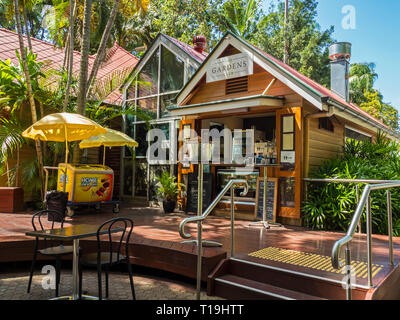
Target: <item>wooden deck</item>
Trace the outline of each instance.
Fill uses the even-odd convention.
[[[332,269],[328,262],[334,242],[342,237],[344,233],[313,231],[302,228],[285,226],[279,227],[272,226],[269,230],[259,227],[249,227],[247,221],[237,220],[235,224],[235,240],[236,252],[235,257],[258,264],[316,276],[337,281],[342,281],[344,275]],[[104,208],[102,213],[87,211],[66,220],[66,225],[71,224],[87,223],[98,225],[109,218],[117,216],[126,216],[132,218],[135,224],[130,243],[133,264],[160,269],[195,278],[197,257],[195,244],[182,244],[178,231],[179,223],[187,216],[179,213],[168,215],[161,214],[157,209],[134,207],[124,207],[118,215],[111,214],[111,210]],[[31,261],[33,245],[33,239],[25,236],[25,232],[31,229],[31,212],[21,214],[0,214],[0,262],[23,261]],[[204,248],[203,271],[202,278],[204,282],[220,262],[229,256],[230,246],[230,221],[226,219],[217,217],[210,217],[203,223],[203,238],[223,243],[221,248]],[[374,277],[374,285],[384,287],[385,280],[400,281],[399,271],[389,264],[388,245],[387,236],[373,235],[373,262],[376,267]],[[357,235],[351,245],[352,255],[356,268],[362,270],[357,274],[356,281],[357,285],[364,287],[367,283],[365,264],[367,257],[365,235]],[[80,244],[84,251],[95,251],[95,238],[82,240]],[[394,238],[394,245],[395,267],[400,263],[400,238]],[[191,232],[195,239],[196,233],[196,224],[187,225],[187,231]],[[314,262],[320,259],[322,266]]]

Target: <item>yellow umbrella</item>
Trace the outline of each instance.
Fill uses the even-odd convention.
[[[66,164],[68,157],[68,142],[76,141],[86,139],[106,132],[106,129],[95,122],[81,115],[73,113],[54,113],[56,114],[51,114],[44,117],[32,125],[22,133],[23,137],[45,141],[66,142]]]
[[[105,163],[105,147],[122,146],[126,146],[137,147],[138,143],[133,139],[127,135],[121,132],[112,129],[106,128],[107,132],[96,136],[92,136],[91,138],[81,141],[79,145],[81,149],[86,148],[97,147],[104,146],[103,159],[103,166]]]
[[[62,142],[66,142],[66,148],[65,163],[68,164],[68,142],[76,141],[86,139],[106,132],[106,129],[95,122],[81,115],[73,113],[54,113],[46,116],[33,124],[22,133],[22,136],[36,140]],[[64,190],[65,188],[65,182],[64,184]]]

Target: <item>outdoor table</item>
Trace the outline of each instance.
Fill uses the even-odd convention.
[[[72,274],[73,282],[72,289],[73,287],[72,295],[54,298],[51,300],[78,300],[79,298],[79,239],[91,237],[96,236],[99,226],[96,225],[82,224],[61,228],[36,231],[31,231],[24,233],[28,236],[38,237],[51,239],[56,240],[64,241],[73,240],[73,259]],[[116,233],[124,230],[121,228],[114,228],[110,230],[106,229],[99,232],[100,235],[111,233]],[[89,300],[95,300],[99,298],[97,297],[82,295],[82,299]]]

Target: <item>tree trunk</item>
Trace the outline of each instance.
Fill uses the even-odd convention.
[[[32,89],[31,81],[27,62],[27,58],[25,49],[24,45],[20,19],[19,12],[18,0],[14,0],[15,11],[16,27],[17,25],[19,43],[21,58],[23,65],[25,77],[30,104],[32,119],[32,123],[37,122],[37,118],[36,107]],[[39,174],[41,182],[43,182],[43,174],[42,170],[43,166],[43,157],[41,147],[39,140],[35,140],[36,150],[37,155],[39,164]],[[42,197],[43,199],[43,184],[41,184]]]
[[[117,13],[120,1],[121,0],[115,0],[113,8],[104,31],[102,37],[96,56],[87,85],[88,86],[86,95],[86,99],[89,99],[91,92],[92,87],[95,81],[100,65],[103,61],[105,53],[106,45],[111,33],[112,29]]]
[[[77,2],[73,0],[70,0],[70,21],[69,40],[68,61],[68,77],[66,90],[65,97],[63,105],[63,112],[66,112],[66,109],[68,105],[70,96],[70,91],[72,79],[73,66],[73,62],[74,40],[74,24],[77,7]]]
[[[26,9],[25,4],[25,2],[24,1],[23,8],[23,13],[24,19],[25,31],[27,38],[29,51],[32,51],[32,47],[30,35],[30,31],[28,27],[28,21]]]
[[[19,187],[20,185],[20,148],[17,148],[17,154],[16,165],[15,182],[15,187]]]
[[[82,37],[81,48],[81,55],[80,70],[78,86],[77,109],[77,113],[84,115],[85,113],[86,95],[88,72],[88,59],[90,47],[90,26],[91,14],[92,0],[85,0],[84,16]]]
[[[90,27],[92,0],[85,0],[84,14],[83,29],[82,33],[81,50],[81,58],[79,79],[78,86],[77,109],[77,114],[85,115],[86,103],[86,95],[88,72],[88,59],[90,47]],[[76,144],[74,148],[73,155],[73,163],[79,163],[80,159],[80,150],[78,145]]]

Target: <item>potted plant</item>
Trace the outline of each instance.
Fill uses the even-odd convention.
[[[185,186],[176,182],[176,177],[172,175],[168,172],[162,172],[161,176],[157,177],[158,182],[157,185],[158,189],[157,190],[157,196],[163,200],[163,207],[164,213],[172,213],[175,209],[179,188],[184,189]]]

